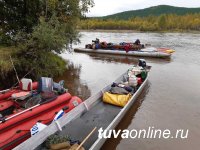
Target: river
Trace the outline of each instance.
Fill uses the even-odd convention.
[[[152,66],[149,79],[148,85],[142,95],[139,97],[134,105],[126,115],[116,129],[126,129],[130,130],[137,129],[148,129],[148,127],[153,127],[159,129],[168,129],[172,132],[178,129],[189,130],[187,139],[165,139],[161,138],[151,139],[120,139],[122,138],[108,140],[101,149],[106,150],[122,150],[120,149],[127,150],[133,149],[138,150],[178,150],[176,149],[186,150],[190,149],[199,150],[200,144],[199,140],[200,136],[200,41],[199,43],[200,34],[186,33],[135,33],[100,32],[81,32],[81,44],[72,46],[75,47],[83,47],[87,43],[91,43],[91,41],[97,37],[102,41],[107,41],[119,43],[120,41],[132,42],[139,38],[142,43],[149,43],[156,47],[167,47],[176,50],[171,59],[150,59],[145,58],[148,64]],[[58,80],[64,78],[70,93],[71,93],[85,99],[99,91],[102,88],[116,79],[120,75],[125,72],[128,68],[137,63],[138,58],[121,56],[89,54],[84,54],[71,52],[67,52],[60,55],[65,59],[68,60],[70,64],[69,71],[57,79]]]

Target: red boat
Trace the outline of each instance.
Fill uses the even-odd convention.
[[[21,91],[23,91],[20,86],[19,87],[15,87],[15,88],[2,91],[0,91],[0,101],[3,100],[10,98],[12,94],[17,93]],[[32,90],[36,90],[38,86],[38,82],[33,82],[32,85]],[[24,90],[27,91],[32,91],[30,89],[28,90]],[[21,83],[20,85],[22,86]]]
[[[51,93],[46,94],[48,90],[51,89],[51,85],[50,78],[45,78],[37,87],[35,82],[33,85],[32,83],[31,90],[32,95],[22,100],[17,99],[13,100],[16,95],[20,95],[20,93],[28,93],[31,91],[24,91],[23,88],[20,88],[1,93],[0,98],[0,112],[1,116],[0,125],[0,149],[8,150],[13,148],[27,139],[31,136],[30,129],[38,122],[42,123],[47,125],[51,123],[58,112],[62,110],[66,113],[74,108],[82,102],[80,98],[73,96],[69,93],[64,91],[62,94],[55,94],[55,90],[52,98]],[[38,90],[42,86],[42,92]],[[37,100],[42,97],[46,97],[41,99],[38,101]],[[32,91],[36,89],[37,91]],[[35,102],[38,102],[36,105]]]

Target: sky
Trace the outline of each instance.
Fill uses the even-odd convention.
[[[93,0],[95,4],[95,6],[89,10],[91,11],[86,15],[90,17],[97,16],[104,16],[120,12],[131,10],[136,10],[145,8],[153,6],[162,5],[169,5],[183,7],[200,7],[200,0]]]

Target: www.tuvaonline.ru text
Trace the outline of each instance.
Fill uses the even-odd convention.
[[[112,138],[110,137],[118,138],[120,135],[122,139],[127,138],[134,138],[132,139],[141,138],[148,138],[146,139],[160,138],[167,139],[172,138],[176,138],[184,139],[188,138],[189,129],[186,130],[182,129],[177,129],[176,131],[172,132],[168,129],[160,130],[162,129],[156,129],[153,127],[149,127],[148,129],[144,129],[136,130],[137,129],[129,130],[103,130],[103,128],[100,128],[98,131],[98,137],[101,138]]]

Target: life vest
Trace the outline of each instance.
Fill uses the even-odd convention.
[[[130,49],[131,51],[131,47],[130,43],[126,43],[124,46],[124,50],[125,50],[127,54]]]

